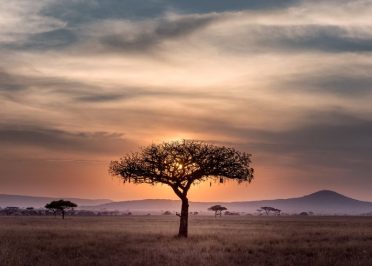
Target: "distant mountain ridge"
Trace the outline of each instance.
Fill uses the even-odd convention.
[[[46,197],[30,196],[16,195],[0,194],[0,207],[4,208],[5,207],[31,207],[40,208],[45,206],[45,204],[53,200],[57,200],[62,199],[69,200],[75,203],[79,206],[85,206],[98,205],[108,203],[113,201],[106,199],[89,199],[73,198],[65,197],[67,198],[59,197]]]
[[[351,198],[330,190],[323,190],[301,197],[285,199],[267,200],[246,202],[232,203],[234,208],[239,207],[258,207],[266,205],[267,206],[273,206],[280,209],[285,212],[292,213],[298,213],[304,211],[311,211],[315,213],[324,215],[327,214],[333,215],[334,214],[340,215],[345,214],[354,215],[372,211],[372,202],[362,201]]]
[[[285,213],[291,214],[303,212],[313,212],[320,215],[358,215],[372,212],[372,202],[362,201],[351,198],[330,190],[322,190],[311,194],[300,197],[284,199],[263,200],[257,201],[221,202],[190,202],[190,211],[197,211],[201,213],[209,213],[207,209],[211,206],[219,204],[227,207],[229,211],[249,213],[255,213],[258,208],[265,206],[269,206],[277,208],[281,210]],[[140,214],[147,213],[152,213],[159,214],[165,211],[171,211],[175,212],[180,210],[180,201],[176,200],[162,199],[151,199],[124,201],[113,201],[106,199],[92,199],[64,198],[70,200],[78,204],[80,209],[93,210],[119,211],[136,213]],[[59,198],[9,195],[4,195],[0,194],[0,207],[12,206],[25,207],[43,207],[46,203]]]
[[[283,199],[252,201],[226,202],[190,202],[190,211],[197,211],[205,214],[210,206],[219,204],[225,206],[231,211],[250,213],[255,213],[258,208],[265,206],[269,206],[277,208],[288,214],[299,213],[304,211],[324,215],[355,215],[372,212],[372,202],[362,201],[350,198],[336,192],[328,190],[322,190],[302,197]],[[86,207],[89,209],[100,210],[112,210],[138,212],[159,212],[167,210],[172,211],[179,211],[180,207],[180,201],[176,200],[156,199],[158,200],[145,199],[147,200],[139,200],[114,202],[93,206]]]

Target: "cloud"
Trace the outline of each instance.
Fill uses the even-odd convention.
[[[259,130],[247,130],[247,137],[254,137],[257,141],[247,145],[248,149],[253,150],[254,153],[264,154],[273,160],[277,157],[291,158],[290,166],[296,168],[304,168],[312,169],[314,175],[318,172],[328,168],[348,170],[353,169],[361,175],[360,178],[366,178],[365,169],[371,169],[370,161],[372,160],[372,120],[357,117],[342,111],[328,111],[325,110],[316,112],[304,114],[304,122],[290,129],[281,131]]]
[[[23,84],[19,82],[18,81],[16,77],[5,72],[0,70],[0,92],[4,92],[18,91],[22,90],[25,88]]]
[[[233,28],[226,22],[226,30],[221,34],[214,33],[213,29],[207,34],[207,38],[202,38],[202,41],[219,48],[221,51],[245,54],[267,54],[278,53],[297,54],[306,52],[339,53],[364,53],[372,51],[372,32],[365,29],[365,26],[324,25],[315,23],[298,25],[295,23],[291,25],[259,24],[253,21],[252,23],[237,25]]]
[[[39,94],[48,95],[51,99],[63,97],[66,101],[72,103],[98,103],[131,100],[138,98],[147,98],[178,99],[222,99],[226,96],[204,92],[195,92],[191,90],[172,90],[171,88],[150,86],[144,87],[138,87],[108,84],[93,84],[90,82],[83,82],[73,79],[57,77],[51,77],[44,75],[23,75],[11,73],[0,69],[0,95],[4,96],[8,100],[22,102],[23,97],[27,99],[27,95],[37,95]]]
[[[184,1],[180,0],[178,1],[167,1],[173,3],[175,9],[180,10],[184,12],[199,13],[220,12],[234,11],[249,10],[265,10],[282,9],[297,3],[301,1],[298,0],[285,0],[281,1],[271,0],[264,1],[256,0],[241,0],[231,1],[217,0],[213,1],[205,0],[196,0]]]
[[[168,40],[176,39],[180,37],[184,37],[204,28],[217,19],[216,15],[205,15],[201,16],[197,15],[192,15],[194,16],[169,17],[165,19],[159,19],[149,22],[130,24],[126,23],[122,24],[122,29],[120,29],[120,23],[115,22],[108,23],[102,26],[109,29],[105,33],[110,32],[109,28],[112,28],[111,23],[114,23],[118,28],[114,34],[107,34],[99,38],[99,43],[103,46],[105,50],[116,51],[120,50],[124,52],[135,51],[143,52],[152,48]]]
[[[343,52],[370,52],[372,48],[372,33],[369,28],[370,23],[365,14],[367,10],[372,10],[368,3],[359,1],[352,3],[345,1],[336,5],[335,1],[328,1],[314,6],[302,1],[237,1],[233,3],[221,1],[205,2],[195,4],[191,2],[177,1],[165,4],[168,1],[137,3],[131,0],[125,1],[110,0],[105,2],[91,1],[55,1],[43,2],[35,11],[46,26],[52,23],[48,20],[59,21],[58,25],[42,28],[37,31],[22,34],[23,38],[17,38],[3,46],[7,49],[55,50],[68,48],[79,53],[118,52],[148,52],[158,48],[167,41],[182,42],[194,35],[201,37],[190,40],[187,44],[197,47],[201,44],[219,48],[222,52],[256,53],[271,53],[275,52],[298,53],[304,51],[317,51],[338,53]],[[351,13],[357,15],[363,10],[361,16],[352,18],[343,11],[348,7]],[[333,9],[336,15],[328,14],[327,9]],[[277,7],[282,12],[276,12]]]
[[[170,1],[166,0],[141,2],[130,0],[120,1],[116,0],[102,1],[50,1],[41,1],[36,7],[28,6],[26,1],[18,1],[14,5],[19,10],[25,10],[32,11],[37,17],[41,24],[50,26],[41,27],[35,32],[31,31],[25,35],[25,39],[15,39],[17,42],[8,42],[6,46],[9,49],[13,48],[24,49],[59,49],[78,43],[82,36],[89,37],[89,33],[83,31],[91,24],[95,24],[100,21],[107,26],[105,33],[99,38],[101,45],[114,49],[121,49],[138,50],[149,47],[165,39],[179,37],[190,33],[210,23],[217,13],[244,10],[254,10],[282,8],[298,1],[293,0],[279,1],[260,1],[256,0],[227,2],[223,1],[204,1],[196,3],[189,1]],[[123,30],[110,35],[110,21],[122,22],[133,24],[138,24],[135,29],[136,33],[128,38],[128,31]],[[181,19],[169,19],[169,14],[183,14]],[[149,25],[151,20],[155,25]],[[38,25],[32,25],[34,29]]]
[[[39,95],[48,95],[52,97],[59,96],[67,97],[69,99],[92,96],[99,94],[102,89],[101,87],[65,78],[55,77],[50,77],[43,75],[33,73],[27,74],[18,74],[0,69],[0,96],[2,96],[8,100],[21,103],[25,101],[29,101],[31,97],[35,97]]]
[[[44,16],[53,17],[62,21],[66,21],[69,26],[74,26],[98,20],[113,19],[140,19],[153,18],[162,15],[165,11],[166,7],[163,3],[163,1],[148,1],[126,0],[89,1],[63,1],[54,1],[44,6],[41,12]]]
[[[309,50],[316,50],[326,52],[368,52],[372,51],[372,34],[361,35],[365,32],[358,33],[360,32],[358,28],[345,28],[337,26],[311,25],[302,25],[300,26],[261,26],[253,30],[253,35],[257,36],[257,40],[253,41],[263,50],[267,49],[271,50],[278,50],[291,52],[300,50],[304,51]]]
[[[32,2],[25,0],[16,0],[2,3],[0,10],[0,45],[3,43],[16,43],[28,38],[28,36],[58,29],[64,27],[65,23],[57,18],[50,17],[40,14],[42,8],[49,4],[50,0],[41,0],[36,2]]]
[[[7,42],[1,46],[4,49],[21,51],[25,50],[41,52],[46,50],[59,51],[68,49],[79,53],[95,53],[104,52],[108,53],[123,52],[141,52],[152,51],[153,48],[157,48],[166,41],[184,38],[205,28],[212,23],[220,19],[216,14],[190,15],[167,14],[166,16],[159,18],[146,19],[139,21],[133,21],[121,19],[94,20],[89,24],[85,24],[73,27],[65,26],[55,29],[27,34],[11,42]]]
[[[36,50],[55,49],[64,48],[68,46],[78,42],[79,38],[78,33],[70,29],[59,28],[61,29],[57,29],[50,31],[46,31],[41,33],[37,33],[32,35],[27,39],[23,42],[17,43],[8,44],[8,48],[23,50],[31,50],[35,49]]]
[[[90,156],[94,156],[106,154],[117,154],[129,149],[133,144],[129,141],[123,138],[122,134],[102,132],[72,132],[51,128],[37,126],[21,125],[2,124],[0,130],[0,142],[4,149],[7,147],[14,149],[22,148],[26,149],[31,148],[40,149],[45,151],[49,151],[54,153],[58,152],[62,153],[69,152],[80,154],[89,154]]]
[[[65,1],[61,0],[51,2],[42,9],[41,13],[42,15],[64,21],[70,26],[74,26],[89,23],[98,20],[109,20],[113,19],[128,20],[144,20],[163,16],[169,12],[174,12],[184,14],[195,14],[233,11],[248,10],[257,10],[276,9],[289,6],[294,3],[299,2],[298,0],[285,0],[281,1],[271,0],[264,1],[256,0],[250,0],[246,1],[242,0],[228,1],[218,0],[212,1],[204,0],[200,1],[166,0],[148,1],[126,0],[87,1]]]
[[[290,127],[282,128],[276,128],[269,125],[265,128],[255,128],[248,123],[239,125],[232,119],[218,117],[219,113],[215,111],[215,115],[201,116],[194,117],[188,114],[160,113],[154,113],[151,121],[161,127],[171,127],[176,124],[176,129],[182,132],[193,132],[202,139],[234,146],[254,154],[254,158],[259,157],[261,164],[264,157],[265,165],[273,165],[284,164],[288,167],[295,169],[311,169],[314,173],[323,171],[327,169],[334,169],[348,171],[352,168],[359,173],[361,179],[366,177],[365,169],[371,169],[370,161],[372,160],[372,119],[339,108],[333,109],[328,108],[317,110],[297,110],[299,117]],[[148,113],[147,117],[152,116]]]
[[[289,78],[288,82],[283,81],[280,90],[283,90],[300,93],[300,92],[311,93],[317,95],[325,95],[342,97],[349,100],[365,97],[370,98],[372,95],[372,79],[368,74],[369,65],[366,65],[358,67],[354,66],[350,72],[340,69],[323,69],[323,72],[303,73],[299,75]]]

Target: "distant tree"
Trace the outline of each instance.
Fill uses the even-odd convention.
[[[224,215],[231,216],[238,216],[241,214],[238,212],[234,212],[226,211],[225,210]]]
[[[4,209],[5,210],[5,214],[8,215],[16,215],[20,213],[20,209],[19,207],[15,207],[9,206]]]
[[[274,209],[276,210],[272,210],[274,211],[275,215],[280,216],[281,214],[281,210],[279,209]]]
[[[209,208],[208,209],[208,210],[216,212],[215,213],[215,217],[217,217],[217,215],[222,216],[222,211],[227,210],[227,208],[220,205],[215,205]]]
[[[61,200],[55,201],[53,201],[45,205],[45,208],[52,210],[55,215],[57,212],[61,212],[62,218],[63,219],[64,219],[65,213],[66,210],[75,208],[78,205],[70,201],[66,201],[62,199]]]
[[[163,215],[171,215],[171,212],[170,211],[167,211],[163,212]]]
[[[276,215],[280,215],[281,212],[282,211],[273,207],[261,207],[261,208],[266,214],[267,215],[271,214],[269,213],[274,213]]]
[[[298,215],[303,216],[307,216],[310,215],[306,212],[302,212]]]
[[[250,154],[240,152],[228,147],[213,145],[198,141],[190,140],[177,141],[159,144],[155,144],[142,148],[140,152],[128,154],[118,161],[112,161],[109,168],[109,172],[113,175],[119,176],[125,182],[133,182],[137,184],[164,184],[170,186],[182,202],[179,231],[178,237],[187,237],[188,233],[188,224],[189,204],[187,195],[191,185],[198,184],[203,181],[212,180],[220,180],[223,184],[224,178],[243,182],[250,182],[253,177],[253,170],[250,166]]]

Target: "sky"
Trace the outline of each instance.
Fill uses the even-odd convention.
[[[149,144],[182,139],[194,139],[230,146],[253,155],[252,159],[256,174],[251,184],[204,184],[192,187],[188,197],[194,201],[228,201],[285,198],[307,194],[323,189],[330,189],[360,199],[372,201],[370,190],[372,185],[372,0],[281,0],[237,0],[233,1],[155,0],[12,0],[1,4],[0,15],[0,193],[63,197],[106,198],[117,200],[152,198],[176,198],[171,189],[165,186],[123,184],[119,179],[108,174],[109,162]]]

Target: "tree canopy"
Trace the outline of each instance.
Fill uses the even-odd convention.
[[[222,211],[227,210],[227,208],[220,205],[215,205],[209,208],[208,209],[208,210],[216,212],[215,213],[215,218],[218,215],[222,216],[220,215],[222,215]]]
[[[272,212],[277,215],[280,215],[281,212],[282,211],[273,207],[264,206],[266,207],[261,207],[261,210],[265,211],[266,215],[268,215]]]
[[[55,213],[58,211],[60,211],[62,215],[62,219],[64,219],[65,214],[65,210],[70,209],[77,207],[77,204],[74,203],[70,201],[66,201],[62,199],[61,200],[53,201],[45,205],[45,208],[53,210],[54,214]]]
[[[247,153],[238,151],[233,148],[215,145],[193,140],[183,140],[181,141],[166,142],[159,144],[153,144],[143,148],[138,152],[131,153],[127,154],[118,161],[112,161],[109,168],[109,172],[113,175],[118,176],[125,182],[133,182],[137,184],[164,184],[170,186],[182,202],[180,226],[179,236],[187,237],[188,203],[187,193],[192,185],[208,180],[219,180],[223,182],[225,179],[234,180],[238,182],[251,182],[253,175],[253,170],[250,166],[251,160],[251,155]]]

